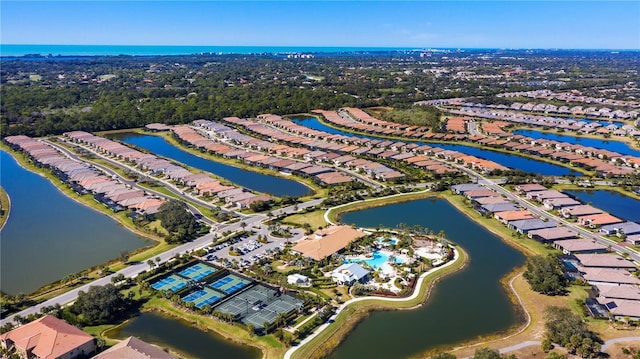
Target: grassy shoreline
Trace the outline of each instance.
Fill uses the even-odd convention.
[[[1,208],[0,215],[0,230],[2,230],[8,219],[10,214],[11,209],[11,205],[10,198],[8,194],[4,188],[0,186],[0,210]]]

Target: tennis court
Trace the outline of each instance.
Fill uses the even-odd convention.
[[[183,288],[187,285],[187,280],[176,275],[172,274],[171,276],[167,277],[156,282],[151,285],[152,288],[157,290],[164,291],[169,290],[173,292],[176,292]]]
[[[251,283],[251,281],[244,279],[232,274],[230,274],[210,284],[211,287],[217,290],[219,290],[227,294],[232,294],[236,292],[245,287]]]
[[[191,266],[179,272],[179,274],[183,276],[194,280],[199,281],[212,274],[218,270],[215,268],[202,263],[198,263]]]
[[[207,305],[211,305],[221,300],[224,295],[206,287],[201,290],[197,290],[182,298],[186,302],[194,302],[197,308],[201,308]]]

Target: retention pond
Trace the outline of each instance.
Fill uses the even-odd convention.
[[[425,199],[363,210],[344,214],[341,218],[341,222],[364,227],[375,228],[380,225],[393,228],[402,223],[427,227],[437,233],[443,229],[450,240],[466,250],[471,260],[462,270],[447,277],[435,285],[426,304],[414,310],[375,312],[361,322],[339,347],[331,354],[329,358],[402,358],[416,355],[427,350],[454,344],[477,337],[505,331],[516,325],[522,320],[499,280],[522,264],[525,258],[522,254],[505,243],[498,237],[468,218],[444,199]]]
[[[0,234],[2,247],[0,252],[1,268],[1,291],[11,294],[32,292],[42,286],[61,279],[69,274],[75,273],[117,257],[121,251],[129,251],[151,244],[150,240],[140,237],[125,229],[112,219],[67,197],[45,178],[21,167],[11,155],[4,151],[0,151],[0,182],[7,192],[11,201],[11,211],[7,222]]]
[[[131,336],[135,336],[147,342],[157,345],[162,348],[167,347],[188,358],[203,359],[214,358],[237,359],[248,359],[259,358],[263,355],[258,348],[239,345],[234,343],[215,333],[201,331],[193,327],[188,323],[182,320],[167,317],[161,314],[150,312],[146,312],[134,318],[121,327],[108,333],[113,338],[123,339]]]

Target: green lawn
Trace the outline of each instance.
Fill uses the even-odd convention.
[[[283,223],[290,224],[302,227],[305,223],[310,225],[313,231],[317,230],[318,228],[327,226],[327,223],[324,219],[325,210],[317,210],[315,211],[306,213],[296,214],[285,217],[282,221]]]

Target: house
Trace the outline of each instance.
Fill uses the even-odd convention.
[[[318,230],[313,234],[302,239],[291,250],[297,252],[306,257],[316,260],[320,260],[343,249],[351,242],[367,235],[359,230],[355,229],[350,226],[343,225],[341,226],[331,226],[322,230]]]
[[[287,283],[291,285],[295,285],[301,287],[307,287],[311,286],[311,279],[301,274],[296,273],[287,276]]]
[[[624,284],[633,285],[640,285],[640,279],[632,275],[629,271],[606,268],[580,268],[579,270],[586,281],[593,285],[620,285]]]
[[[156,359],[178,359],[178,358],[162,350],[135,337],[128,337],[117,344],[93,357],[91,359],[147,359],[151,358]]]
[[[565,207],[576,206],[581,204],[581,202],[571,198],[566,197],[564,198],[557,198],[545,199],[543,202],[545,208],[550,210],[557,209]]]
[[[349,264],[344,264],[332,271],[331,274],[332,280],[340,285],[351,285],[357,282],[363,282],[366,278],[370,272],[361,266],[357,263],[347,263]]]
[[[549,221],[544,221],[537,218],[527,219],[509,222],[508,225],[509,228],[515,230],[519,233],[526,234],[532,230],[536,230],[548,228],[552,228],[557,226],[557,222]]]
[[[618,255],[613,253],[609,254],[575,254],[575,256],[579,261],[581,266],[585,268],[606,268],[617,269],[636,270],[637,268],[635,264],[631,261],[623,258]]]
[[[494,217],[506,225],[508,222],[528,219],[532,219],[535,217],[529,211],[525,210],[511,210],[513,211],[496,212]]]
[[[588,215],[599,214],[603,213],[603,211],[599,209],[589,205],[577,205],[579,206],[574,206],[562,208],[560,212],[566,218],[578,216]]]
[[[607,252],[607,247],[596,242],[584,239],[568,239],[566,240],[560,240],[554,241],[554,246],[565,254],[588,253],[600,253]]]
[[[490,213],[492,214],[497,212],[514,211],[519,209],[519,207],[512,203],[508,202],[506,203],[495,203],[487,204],[483,205],[478,209],[480,213],[484,215],[485,214]]]
[[[49,315],[43,317],[5,333],[0,336],[0,343],[5,350],[14,350],[21,358],[52,359],[70,359],[78,357],[85,357],[95,351],[95,347],[94,338],[90,335],[60,319]]]
[[[634,300],[616,299],[598,298],[597,300],[600,304],[605,306],[613,316],[615,319],[624,321],[628,319],[633,319],[635,320],[640,319],[640,302]]]
[[[451,186],[451,189],[454,193],[459,194],[463,194],[466,192],[473,190],[486,189],[485,187],[479,184],[469,183],[465,184],[462,184]]]
[[[527,233],[528,237],[542,242],[549,242],[559,240],[569,239],[577,237],[577,233],[570,229],[565,227],[553,227],[541,229],[531,230]]]
[[[609,235],[616,235],[620,237],[624,235],[629,235],[640,234],[640,224],[633,222],[625,222],[621,223],[607,225],[600,226],[600,232]]]
[[[581,216],[577,219],[578,223],[586,227],[592,228],[596,228],[603,225],[607,225],[619,223],[623,222],[622,220],[616,217],[606,213],[598,214],[591,215]]]

